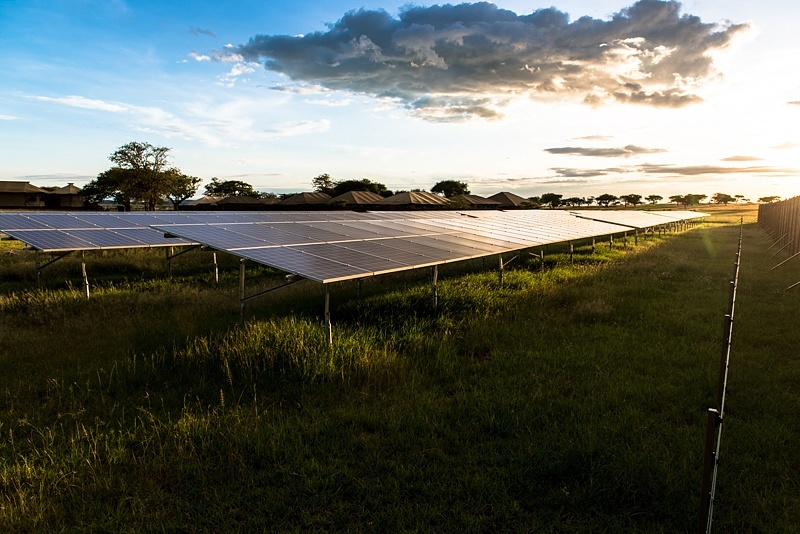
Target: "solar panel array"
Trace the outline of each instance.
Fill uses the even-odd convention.
[[[635,212],[591,212],[591,219],[562,210],[525,210],[521,211],[427,211],[405,212],[241,212],[73,213],[0,213],[0,231],[43,251],[97,250],[112,248],[156,247],[176,245],[201,244],[316,281],[327,283],[476,258],[550,244],[620,233],[634,227],[645,227],[698,217],[696,212],[666,212],[669,216],[649,212],[645,219]]]
[[[628,210],[622,211],[594,210],[579,210],[569,212],[578,217],[594,220],[607,222],[636,229],[641,229],[650,228],[679,221],[686,221],[707,216],[707,214],[689,211],[632,211]]]

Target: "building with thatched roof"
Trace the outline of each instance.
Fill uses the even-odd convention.
[[[428,208],[440,208],[451,203],[448,199],[435,194],[422,191],[411,191],[409,192],[403,192],[381,200],[375,205],[385,208],[399,208],[399,207],[411,209]]]
[[[84,207],[84,197],[82,194],[82,189],[76,186],[72,183],[68,183],[68,185],[48,192],[44,200],[46,207],[57,209],[75,209]]]
[[[332,205],[357,206],[369,206],[377,204],[384,200],[384,197],[369,191],[349,191],[330,199],[329,204]]]
[[[327,205],[331,199],[331,197],[325,193],[317,192],[302,192],[286,198],[277,203],[281,206],[312,206]]]
[[[507,192],[501,192],[491,196],[487,199],[500,203],[500,207],[506,208],[511,207],[520,207],[524,204],[528,204],[530,201],[513,193]]]
[[[492,200],[476,195],[463,194],[455,196],[450,199],[452,203],[456,205],[461,204],[465,205],[473,209],[497,209],[501,207],[501,203],[494,200]]]
[[[0,208],[41,208],[45,207],[45,198],[48,192],[27,182],[17,181],[0,181]]]

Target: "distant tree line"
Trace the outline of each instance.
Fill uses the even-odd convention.
[[[168,200],[176,211],[181,203],[195,195],[202,180],[185,174],[169,163],[169,148],[134,141],[121,146],[108,157],[113,166],[99,175],[83,187],[83,194],[89,204],[97,204],[110,198],[126,210],[130,210],[133,203],[141,203],[146,210],[152,210]],[[631,194],[617,196],[607,193],[592,197],[566,197],[555,192],[527,198],[527,207],[546,207],[555,208],[561,206],[577,207],[596,205],[604,207],[622,205],[634,207],[645,202],[656,204],[663,200],[663,196]],[[326,172],[312,179],[313,191],[325,193],[333,197],[352,191],[369,191],[385,197],[401,192],[389,190],[385,184],[367,179],[335,180]],[[256,191],[251,184],[238,180],[223,180],[215,177],[205,186],[204,195],[224,198],[229,197],[276,198],[274,193]],[[470,190],[467,182],[456,180],[442,180],[432,186],[430,192],[452,199],[461,195],[470,195]],[[671,195],[668,202],[686,207],[700,203],[709,197],[704,194]],[[715,193],[710,199],[711,203],[724,204],[751,201],[742,195],[731,195],[724,193]],[[759,197],[758,202],[769,203],[779,200],[779,196]]]

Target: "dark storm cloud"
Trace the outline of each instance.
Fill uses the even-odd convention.
[[[675,108],[700,100],[687,86],[715,75],[711,53],[727,46],[747,25],[726,23],[721,25],[702,22],[698,17],[681,13],[681,5],[678,1],[641,0],[605,20],[583,17],[570,22],[568,14],[551,6],[523,16],[486,2],[402,8],[397,18],[382,10],[361,9],[349,12],[325,31],[298,36],[278,35],[255,35],[249,42],[217,55],[235,54],[247,60],[262,62],[266,69],[284,74],[296,82],[313,84],[332,89],[395,99],[420,115],[438,120],[457,120],[469,117],[497,118],[497,108],[515,94],[543,98],[577,98],[591,105],[613,101]]]
[[[630,157],[641,154],[649,154],[667,152],[663,149],[653,149],[641,147],[634,145],[626,145],[628,146],[617,148],[597,148],[575,147],[561,147],[544,149],[545,151],[554,154],[600,157]]]

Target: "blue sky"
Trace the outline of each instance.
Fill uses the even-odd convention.
[[[310,190],[312,177],[327,172],[336,180],[370,178],[395,189],[426,188],[443,179],[465,180],[477,195],[510,190],[526,197],[553,191],[564,195],[726,193],[751,197],[800,194],[800,44],[795,27],[800,11],[797,3],[707,0],[664,2],[561,1],[550,4],[512,0],[441,7],[431,3],[323,1],[166,2],[125,0],[0,0],[0,61],[5,71],[0,91],[0,180],[27,180],[37,185],[83,184],[111,166],[108,157],[117,147],[134,140],[170,147],[174,166],[207,182],[213,177],[244,180],[263,191],[286,192]]]

